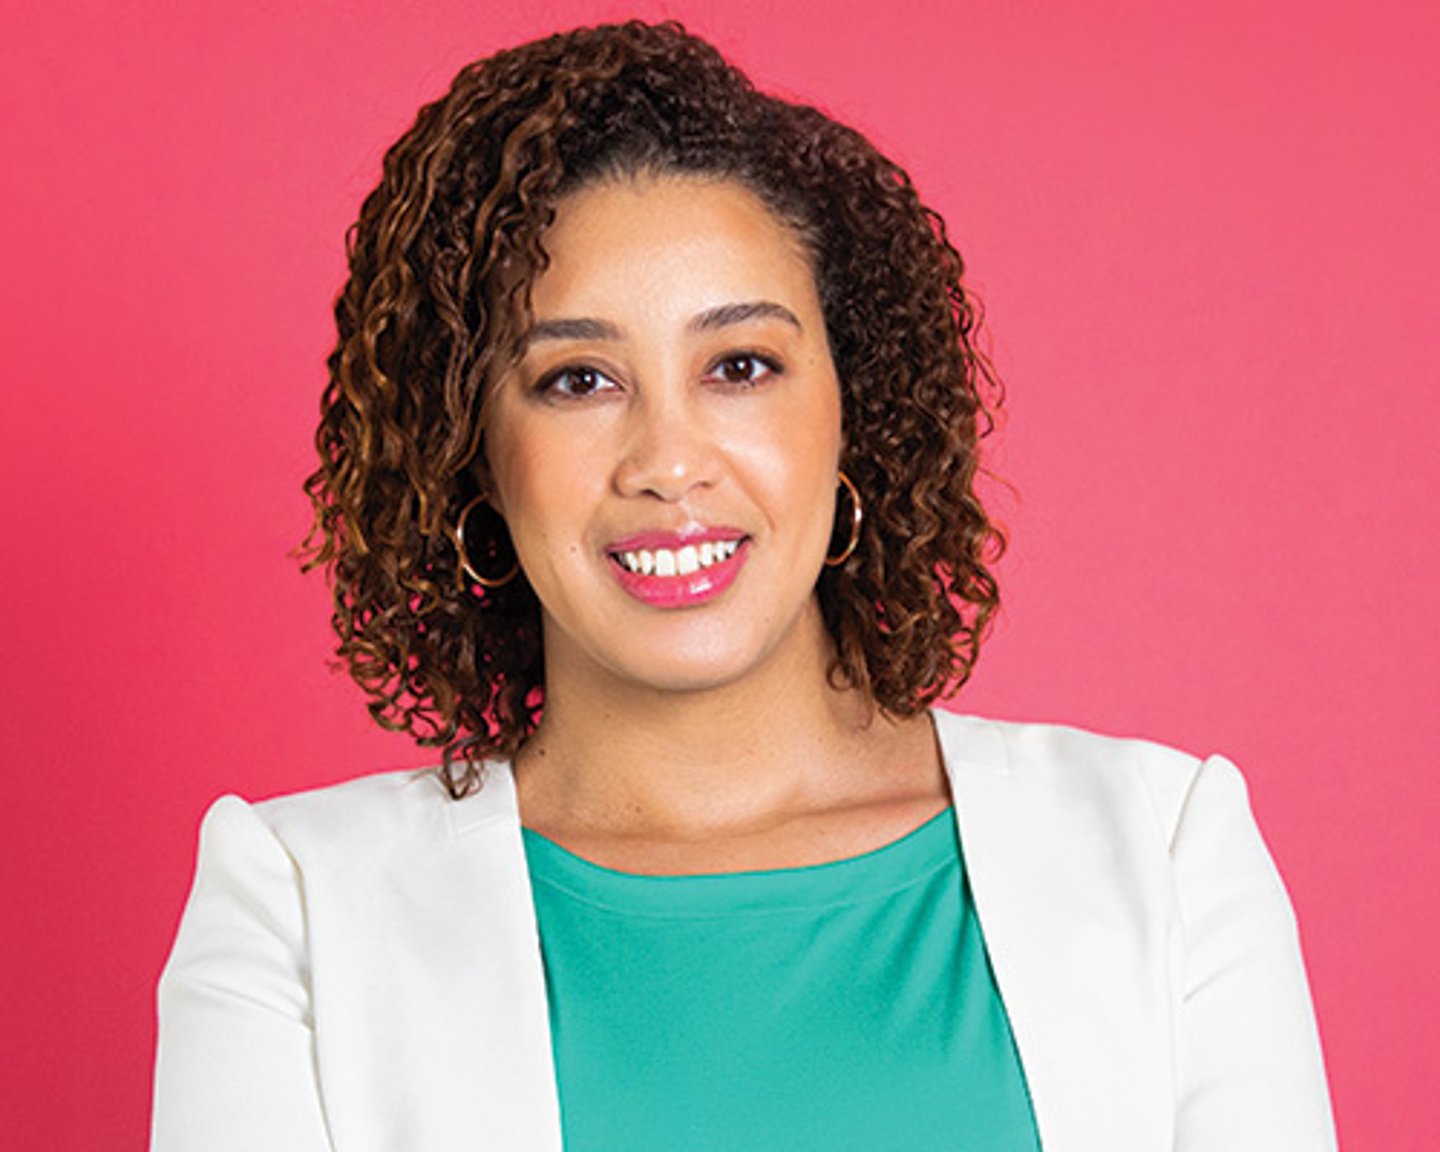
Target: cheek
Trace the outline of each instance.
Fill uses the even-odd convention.
[[[584,527],[584,512],[595,503],[597,487],[603,487],[603,471],[594,459],[594,442],[540,434],[540,429],[518,425],[507,428],[502,448],[490,452],[490,467],[497,510],[506,518],[512,537],[527,566],[539,561],[542,553],[571,551],[577,546],[576,533]]]
[[[797,403],[782,417],[779,450],[795,482],[803,483],[806,478],[814,478],[820,488],[828,490],[833,484],[838,466],[842,438],[840,401],[838,384],[830,383],[820,386],[819,394],[805,397],[803,403]]]
[[[543,505],[547,492],[567,473],[555,467],[555,461],[563,456],[561,446],[543,421],[527,418],[525,411],[500,407],[486,431],[488,465],[496,497],[508,517],[524,519],[531,515],[536,505]]]
[[[758,501],[765,507],[774,526],[784,525],[789,533],[813,519],[812,531],[802,529],[799,538],[809,543],[828,540],[830,525],[829,512],[837,480],[840,446],[838,404],[833,411],[812,404],[768,425],[765,436],[748,436],[732,457],[738,461]]]

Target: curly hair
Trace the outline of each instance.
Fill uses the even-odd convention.
[[[817,595],[835,650],[830,682],[859,688],[891,715],[912,715],[966,681],[999,598],[990,566],[1005,542],[975,493],[979,439],[991,430],[1002,392],[976,342],[978,306],[962,284],[963,265],[938,215],[922,204],[907,174],[860,135],[814,109],[762,94],[710,45],[675,24],[626,24],[564,32],[468,65],[385,156],[382,178],[347,236],[349,276],[334,308],[338,328],[316,441],[321,463],[305,484],[316,520],[305,547],[307,568],[324,567],[331,582],[338,649],[379,724],[444,748],[446,784],[457,797],[479,787],[479,759],[514,755],[539,720],[545,682],[539,604],[523,575],[502,588],[478,588],[463,573],[451,525],[484,483],[482,412],[486,386],[519,358],[530,317],[529,288],[547,261],[542,239],[563,196],[592,182],[630,174],[687,175],[738,181],[792,228],[810,257],[842,392],[842,467],[860,492],[865,514],[858,547],[844,564],[822,572]],[[471,555],[503,553],[505,540],[470,538]]]

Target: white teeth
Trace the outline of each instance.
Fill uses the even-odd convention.
[[[628,571],[639,574],[666,577],[678,575],[685,576],[723,561],[733,556],[739,546],[740,541],[707,541],[698,546],[686,545],[677,551],[665,549],[627,551],[617,555]]]

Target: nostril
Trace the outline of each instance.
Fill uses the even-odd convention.
[[[713,452],[688,437],[638,448],[627,455],[616,471],[617,488],[625,495],[649,495],[671,502],[681,499],[694,489],[713,482],[718,468]]]

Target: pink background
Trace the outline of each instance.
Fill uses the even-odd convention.
[[[401,739],[373,731],[349,682],[328,670],[327,593],[286,557],[308,525],[301,492],[347,227],[387,145],[464,61],[539,31],[623,14],[678,15],[718,42],[764,85],[809,98],[873,134],[948,218],[972,267],[1011,402],[995,465],[1015,490],[999,498],[1015,544],[1001,571],[1007,609],[962,706],[1003,716],[1055,719],[1232,755],[1247,769],[1257,810],[1301,916],[1343,1141],[1352,1150],[1440,1147],[1436,750],[1440,747],[1440,521],[1440,147],[1440,6],[1428,2],[1012,3],[405,3],[8,5],[0,45],[3,594],[0,598],[4,1021],[0,1142],[13,1149],[139,1148],[147,1125],[154,983],[185,898],[198,816],[222,790],[257,796],[428,759]]]

